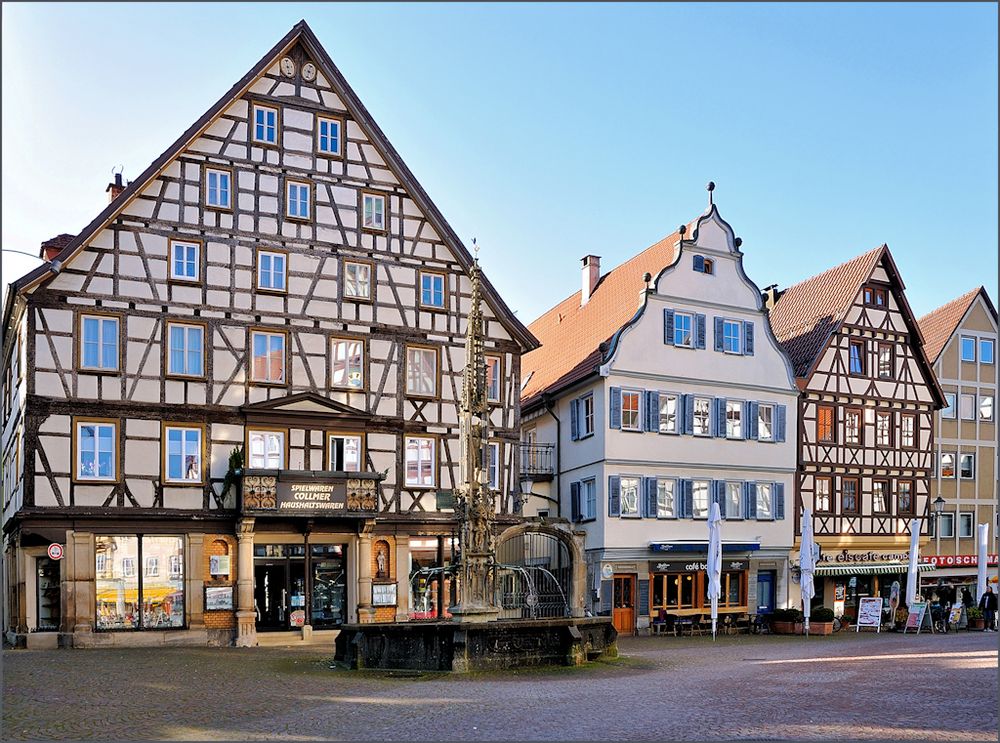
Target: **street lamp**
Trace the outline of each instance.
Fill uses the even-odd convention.
[[[936,554],[940,555],[940,533],[939,520],[944,510],[945,500],[939,495],[933,502],[933,511],[932,516],[935,533],[936,545]]]

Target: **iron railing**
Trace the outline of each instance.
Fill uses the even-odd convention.
[[[526,478],[550,477],[554,474],[553,461],[554,444],[534,444],[522,443],[520,457],[522,475]]]

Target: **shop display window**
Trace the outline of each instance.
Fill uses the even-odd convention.
[[[185,603],[183,573],[183,537],[177,536],[98,535],[96,539],[96,629],[101,630],[156,630],[182,628],[185,622]],[[134,568],[138,564],[147,566],[145,571],[138,571]],[[169,571],[157,569],[161,565],[171,566]]]

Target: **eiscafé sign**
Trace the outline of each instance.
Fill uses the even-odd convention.
[[[935,555],[922,558],[922,562],[926,562],[938,567],[978,566],[978,556],[973,553],[968,555]],[[996,565],[998,562],[998,554],[988,554],[987,559],[987,565]]]

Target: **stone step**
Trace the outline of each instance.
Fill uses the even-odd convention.
[[[302,630],[293,630],[278,632],[257,632],[257,643],[259,647],[317,646],[324,645],[332,649],[339,630],[315,630],[306,633],[309,637],[304,637]]]

